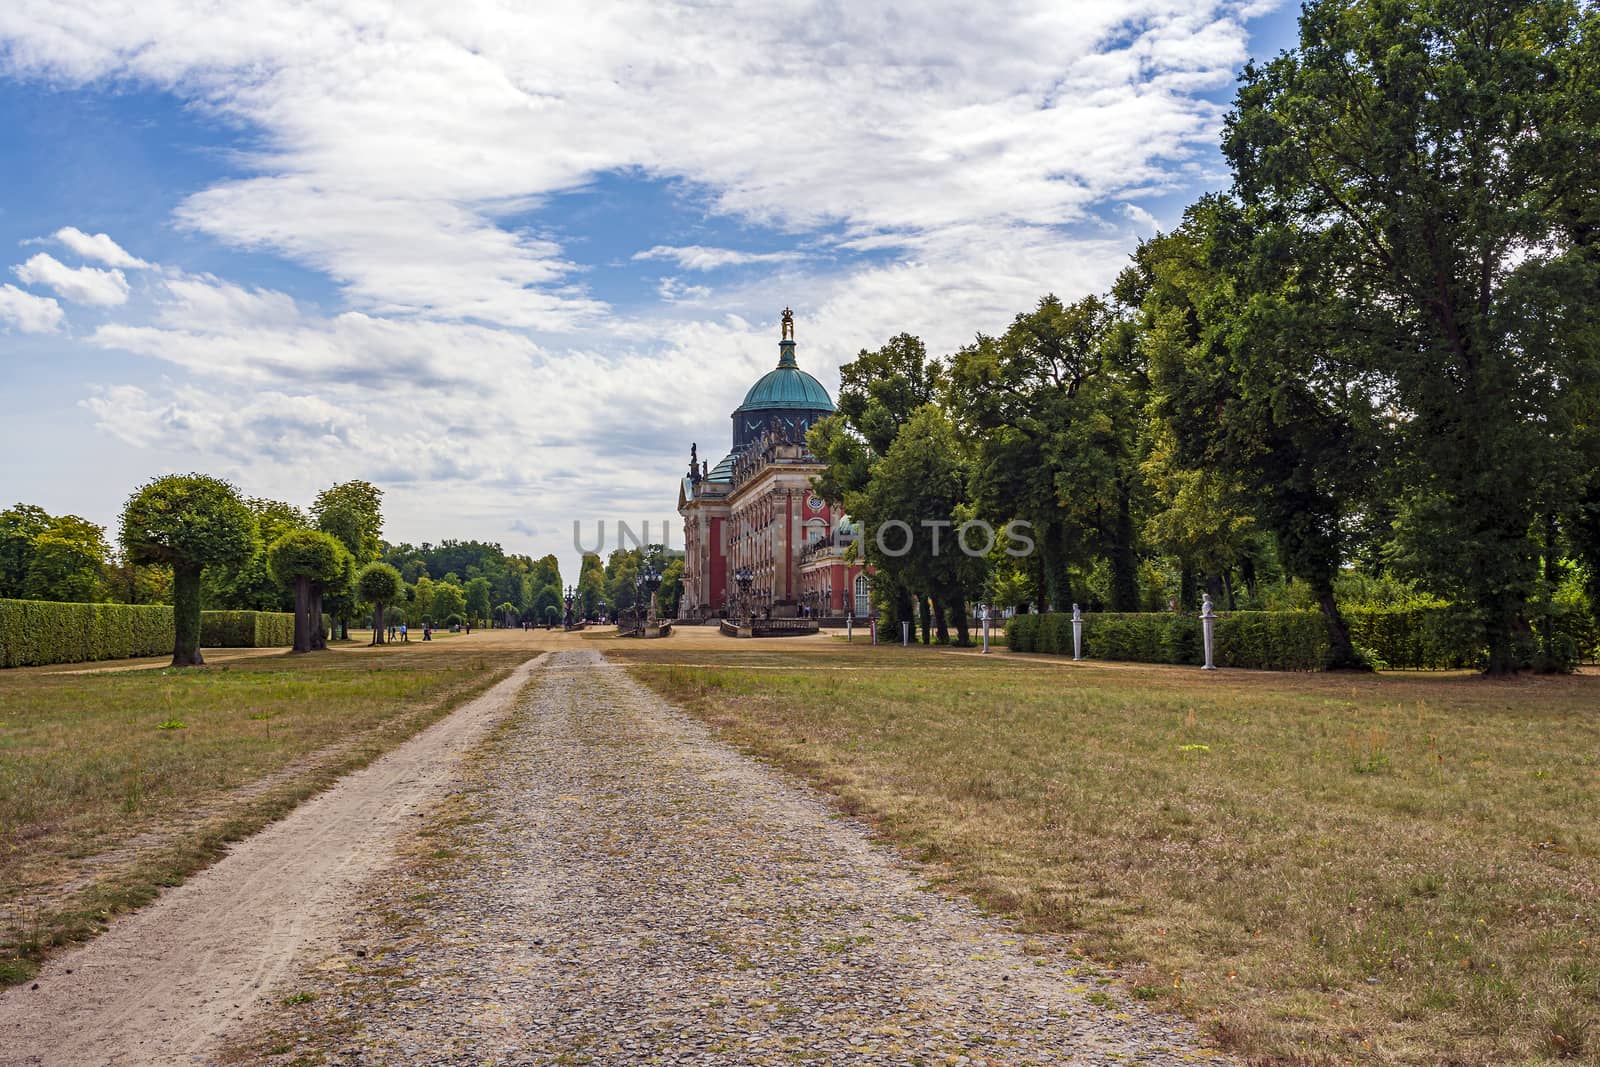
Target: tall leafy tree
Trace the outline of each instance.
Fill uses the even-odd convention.
[[[867,559],[882,573],[930,598],[931,616],[941,641],[948,640],[946,618],[956,624],[958,644],[970,643],[967,604],[969,593],[982,590],[984,562],[961,551],[957,530],[966,513],[963,505],[968,477],[962,452],[952,423],[936,405],[928,404],[914,412],[877,463],[863,489],[846,494],[846,508],[870,530],[882,529],[884,536],[871,535],[866,542]],[[897,520],[907,524],[909,531],[882,525]]]
[[[1328,623],[1332,665],[1359,665],[1334,594],[1334,583],[1349,548],[1349,521],[1381,487],[1379,479],[1383,437],[1379,410],[1381,381],[1366,368],[1371,335],[1341,327],[1361,296],[1344,288],[1336,263],[1284,263],[1280,229],[1262,225],[1233,199],[1208,196],[1189,209],[1179,230],[1144,245],[1117,284],[1121,300],[1140,306],[1139,343],[1152,383],[1151,413],[1159,424],[1157,461],[1200,475],[1178,477],[1172,488],[1209,494],[1210,501],[1169,496],[1157,531],[1190,539],[1195,550],[1209,553],[1212,566],[1227,562],[1242,546],[1218,541],[1245,531],[1229,512],[1245,510],[1276,537],[1285,570],[1308,584]],[[1195,505],[1218,509],[1209,521],[1193,512]]]
[[[1068,570],[1102,556],[1111,566],[1111,607],[1116,610],[1138,610],[1137,503],[1140,459],[1133,378],[1114,357],[1112,308],[1094,295],[1069,304],[1049,294],[1031,311],[1017,316],[1001,337],[981,337],[955,355],[950,371],[950,409],[975,445],[973,496],[982,516],[997,524],[1016,517],[1033,525],[1039,553],[1039,594],[1058,608],[1070,601]]]
[[[46,516],[44,525],[23,548],[20,596],[29,599],[81,602],[93,602],[103,599],[110,565],[110,550],[102,527],[77,516]]]
[[[353,480],[335,485],[318,494],[310,510],[318,528],[337,537],[361,566],[379,557],[382,546],[382,490],[367,481]]]
[[[0,512],[0,598],[11,599],[24,598],[28,572],[36,539],[47,530],[52,519],[45,510],[37,506],[19,503]]]
[[[479,576],[469,579],[464,590],[467,617],[475,623],[482,623],[490,618],[492,589],[490,581],[486,577]]]
[[[435,584],[431,605],[433,622],[437,625],[447,624],[451,617],[465,618],[467,611],[467,601],[464,589],[452,576],[448,576]]]
[[[358,572],[355,584],[356,593],[362,601],[371,605],[373,609],[373,634],[371,644],[376,645],[386,644],[385,610],[403,594],[404,583],[397,569],[378,560],[368,564]]]
[[[266,553],[269,546],[289,530],[309,528],[313,525],[305,511],[288,503],[262,498],[250,498],[245,501],[256,521],[256,548],[244,563],[234,568],[218,568],[208,571],[204,583],[204,599],[207,605],[225,609],[268,611],[293,611],[292,594],[273,579],[267,564]]]
[[[310,509],[317,528],[338,538],[350,555],[354,569],[379,558],[382,550],[382,490],[362,479],[337,484],[319,493]],[[356,605],[350,591],[354,576],[353,569],[349,581],[340,591],[328,590],[326,607],[337,621],[341,639],[348,638],[349,617]]]
[[[173,667],[204,664],[200,649],[201,578],[205,567],[238,565],[254,548],[255,520],[230,483],[204,474],[159,476],[135,491],[123,508],[120,539],[132,563],[161,563],[172,567],[175,635]]]
[[[598,616],[599,606],[605,595],[605,582],[604,567],[597,554],[585,553],[580,564],[580,572],[576,590],[584,617],[593,618]]]
[[[267,550],[267,563],[273,578],[294,592],[294,652],[303,653],[326,648],[322,621],[324,597],[330,589],[340,591],[349,584],[352,560],[348,551],[338,539],[321,531],[298,529],[283,533]]]
[[[1431,2],[1312,0],[1303,7],[1299,47],[1264,65],[1247,67],[1224,142],[1239,197],[1262,228],[1269,255],[1317,278],[1339,320],[1322,324],[1362,343],[1362,356],[1382,379],[1397,419],[1411,491],[1399,517],[1403,543],[1432,588],[1477,613],[1494,674],[1517,668],[1516,642],[1539,579],[1536,524],[1542,512],[1568,505],[1576,491],[1573,416],[1595,387],[1596,193],[1600,188],[1600,132],[1594,88],[1596,14],[1593,7],[1560,0],[1435,0]]]
[[[861,350],[855,359],[840,369],[841,381],[836,414],[818,420],[807,434],[807,447],[825,463],[825,470],[813,481],[817,492],[832,503],[849,509],[851,496],[867,489],[874,465],[888,451],[903,428],[919,409],[937,400],[943,375],[939,362],[930,358],[921,339],[903,332],[877,350]],[[892,557],[879,558],[874,590],[893,610],[889,623],[911,619],[925,592],[909,585],[913,573]],[[918,517],[884,515],[881,522],[896,518],[915,523]]]

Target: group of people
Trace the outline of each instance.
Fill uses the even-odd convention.
[[[389,642],[409,643],[409,631],[407,623],[401,622],[397,624],[391,622],[387,627]],[[426,620],[423,625],[422,640],[427,641],[432,641],[432,627]]]

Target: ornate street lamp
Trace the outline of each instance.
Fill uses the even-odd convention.
[[[569,585],[566,590],[564,598],[566,611],[564,626],[570,629],[574,624],[574,615],[573,610],[576,597],[575,591],[573,587]]]

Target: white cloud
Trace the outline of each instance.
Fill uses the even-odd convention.
[[[13,268],[13,272],[23,283],[46,286],[65,299],[75,303],[96,306],[116,306],[127,302],[130,287],[122,270],[87,267],[71,268],[46,253],[38,253]]]
[[[1127,190],[1171,187],[1175,169],[1214,138],[1222,110],[1195,92],[1227,86],[1244,51],[1243,6],[1230,0],[1016,0],[988,5],[929,3],[910,11],[864,5],[715,8],[646,2],[525,8],[478,0],[443,7],[393,0],[351,10],[264,0],[242,18],[238,9],[191,0],[89,0],[69,7],[44,0],[18,0],[0,18],[10,68],[70,82],[124,76],[175,91],[259,129],[263,148],[246,159],[257,174],[194,194],[179,211],[180,221],[241,247],[275,250],[337,278],[357,307],[559,331],[597,322],[607,309],[582,291],[561,248],[541,234],[503,228],[498,220],[612,171],[695,182],[719,212],[800,233],[820,227],[906,249],[948,228],[981,226],[985,243],[1005,244],[1013,227],[1067,224]]]
[[[1135,204],[1125,203],[1121,205],[1121,213],[1137,227],[1140,231],[1153,234],[1159,230],[1159,222],[1149,211]]]
[[[0,325],[9,324],[25,333],[44,333],[58,330],[63,320],[63,312],[58,302],[52,298],[38,296],[21,290],[10,284],[0,284]]]
[[[91,235],[70,226],[57,230],[53,238],[83,258],[93,260],[111,267],[130,269],[147,269],[150,264],[129,254],[104,232]]]
[[[804,258],[803,253],[790,251],[752,253],[729,249],[696,245],[684,246],[658,245],[633,255],[633,261],[664,260],[675,261],[681,268],[705,272],[728,266],[789,263]]]
[[[674,276],[660,278],[657,287],[658,294],[663,300],[671,302],[704,300],[711,296],[712,291],[709,287],[685,284]]]
[[[185,195],[176,221],[232,247],[282,256],[334,279],[345,302],[330,315],[234,280],[169,271],[150,283],[152,313],[140,301],[91,334],[92,344],[139,356],[138,384],[109,385],[85,402],[103,428],[129,444],[215,460],[257,490],[303,499],[335,477],[365,476],[390,486],[391,527],[414,539],[566,529],[571,518],[663,516],[691,439],[713,463],[727,445],[728,415],[750,382],[776,360],[776,310],[797,307],[801,363],[832,387],[835,369],[858,350],[909,329],[942,354],[1004,324],[1049,289],[1069,298],[1107,286],[1131,249],[1126,228],[1155,222],[1134,200],[1208,180],[1222,108],[1200,94],[1226,88],[1244,55],[1246,0],[999,0],[992,4],[711,6],[634,0],[605,5],[377,0],[358,6],[260,0],[248,10],[196,0],[13,0],[0,5],[0,74],[154,87],[248,130],[250,149],[235,156],[240,176]],[[585,288],[586,265],[556,198],[615,176],[691,189],[698,208],[805,251],[737,252],[695,226],[666,227],[635,243],[634,260],[685,273],[760,266],[713,290],[675,277],[640,279],[643,311],[612,307]],[[106,236],[65,228],[55,238],[110,271],[40,264],[44,274],[120,304],[129,294],[121,270],[144,266]],[[56,302],[3,286],[0,317],[21,300],[47,329],[62,321]]]

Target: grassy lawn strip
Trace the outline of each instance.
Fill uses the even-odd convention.
[[[1122,968],[1134,995],[1199,1017],[1218,1044],[1258,1065],[1600,1063],[1600,682],[1591,678],[1341,677],[1118,666],[1065,667],[1029,659],[830,644],[826,655],[753,646],[727,652],[649,644],[607,652],[630,663],[638,677],[748,749],[810,779],[945,875],[949,885],[1041,932],[1066,933],[1075,949]]]
[[[413,646],[390,649],[343,649],[306,657],[276,656],[187,671],[134,671],[71,676],[45,673],[0,674],[0,916],[0,984],[27,981],[50,949],[95,935],[116,915],[139,906],[220,856],[227,843],[248,836],[355,768],[359,768],[498,681],[530,653],[508,649],[437,649]]]

